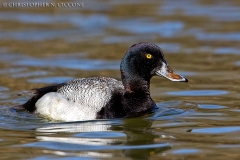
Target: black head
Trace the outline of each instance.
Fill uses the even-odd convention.
[[[169,67],[160,48],[155,44],[148,42],[140,42],[140,43],[132,45],[127,52],[122,60],[120,68],[122,75],[122,79],[127,78],[141,78],[147,81],[150,81],[151,77],[156,75],[164,77],[172,81],[182,81],[187,82],[187,79],[173,71],[170,66]]]

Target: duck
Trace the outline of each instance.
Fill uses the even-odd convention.
[[[141,42],[131,46],[127,51],[120,64],[121,80],[123,81],[108,77],[101,77],[79,78],[71,80],[67,82],[55,85],[34,89],[34,95],[24,104],[17,106],[17,108],[21,108],[31,113],[36,113],[43,117],[56,121],[79,121],[101,119],[106,119],[130,117],[142,116],[143,115],[152,112],[157,107],[150,95],[150,79],[154,76],[159,76],[175,82],[188,82],[187,78],[175,72],[168,64],[160,47],[154,43],[146,42]]]

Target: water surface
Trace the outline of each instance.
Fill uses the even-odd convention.
[[[155,1],[130,1],[126,2],[114,1],[93,1],[84,2],[84,8],[39,7],[35,8],[7,8],[1,7],[0,16],[0,111],[0,148],[1,159],[31,159],[35,160],[52,159],[82,159],[86,160],[105,159],[204,159],[238,159],[240,146],[240,126],[239,105],[240,89],[239,85],[240,49],[240,3],[236,0],[229,1],[225,0],[214,1],[198,0],[185,0],[180,2],[171,0]],[[151,93],[152,97],[159,107],[154,113],[134,118],[72,122],[53,122],[33,114],[11,110],[12,106],[24,103],[32,95],[31,89],[64,82],[74,78],[98,76],[107,76],[120,79],[119,65],[122,57],[130,46],[141,41],[152,41],[161,47],[170,66],[175,70],[188,78],[189,83],[175,83],[159,77],[154,77],[151,81]],[[50,1],[56,3],[59,1]]]

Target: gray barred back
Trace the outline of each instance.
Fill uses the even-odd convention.
[[[57,93],[60,93],[70,101],[77,103],[82,106],[87,106],[98,110],[103,107],[108,103],[112,96],[114,91],[116,91],[123,92],[124,88],[122,82],[112,78],[104,77],[93,77],[91,78],[82,78],[76,79],[69,81],[63,86],[57,90]]]

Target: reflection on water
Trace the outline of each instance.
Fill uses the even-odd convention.
[[[232,41],[230,40],[236,41],[240,41],[240,34],[239,32],[227,33],[204,33],[198,32],[196,36],[198,40],[215,40],[217,41],[223,39],[227,41]]]
[[[175,154],[191,154],[198,153],[201,151],[196,149],[192,149],[188,148],[190,149],[183,149],[173,150],[172,153]]]
[[[230,132],[236,132],[240,130],[240,127],[236,127],[232,126],[233,127],[226,127],[210,128],[194,129],[190,132],[196,133],[200,133],[213,134],[220,134]]]
[[[174,21],[169,21],[161,23],[155,23],[147,21],[139,20],[141,21],[133,20],[135,21],[130,20],[128,21],[122,21],[115,24],[116,25],[115,27],[120,30],[125,30],[132,33],[141,34],[159,34],[163,37],[171,37],[175,34],[176,34],[183,29],[184,25],[182,22]],[[141,25],[143,27],[137,27]],[[128,24],[129,24],[129,26],[125,25]]]
[[[226,94],[229,92],[222,90],[189,90],[187,91],[182,91],[170,92],[166,93],[172,95],[185,96],[208,96],[221,95]]]
[[[209,159],[238,159],[240,144],[239,102],[240,92],[239,82],[240,50],[239,44],[240,38],[240,3],[236,0],[229,1],[225,0],[213,1],[197,0],[172,1],[168,0],[158,1],[107,1],[86,1],[83,8],[60,8],[56,7],[48,8],[7,8],[1,7],[0,16],[0,104],[1,108],[0,117],[0,148],[1,159],[33,159],[37,160],[48,159],[154,159],[200,159],[204,158]],[[17,112],[10,107],[23,103],[33,94],[31,89],[41,87],[50,84],[61,83],[77,77],[109,76],[120,79],[119,66],[122,58],[126,51],[131,45],[141,41],[148,41],[156,43],[161,47],[170,66],[175,70],[189,78],[189,83],[174,83],[159,77],[154,77],[151,81],[151,94],[158,107],[153,113],[140,117],[119,119],[76,122],[67,123],[50,121],[36,115],[25,112]]]
[[[176,13],[176,11],[181,10],[182,12],[182,14],[190,16],[205,16],[209,18],[211,18],[216,21],[239,21],[240,19],[238,16],[240,13],[240,8],[239,6],[235,6],[230,3],[227,1],[220,1],[217,3],[209,3],[209,5],[204,5],[196,3],[196,1],[187,1],[188,6],[186,3],[178,2],[172,3],[174,2],[165,0],[160,8],[161,15],[162,14],[170,15]]]

